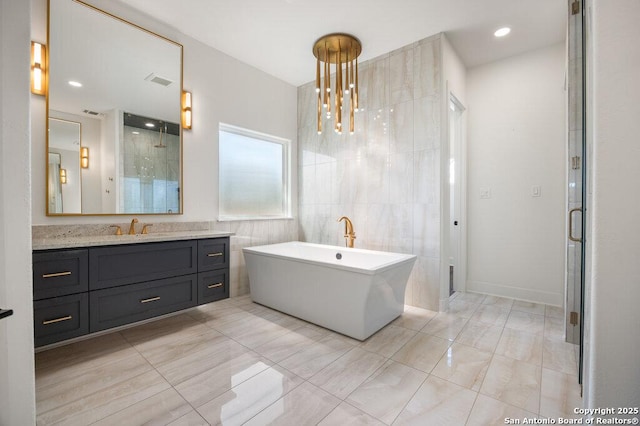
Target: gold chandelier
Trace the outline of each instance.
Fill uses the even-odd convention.
[[[313,54],[317,58],[316,71],[317,117],[317,130],[320,135],[322,131],[322,109],[326,111],[327,120],[332,117],[332,107],[335,112],[335,122],[334,129],[338,134],[342,134],[343,126],[343,111],[344,96],[349,95],[349,133],[354,134],[354,112],[358,112],[358,63],[357,59],[362,50],[361,42],[352,35],[341,33],[333,33],[322,37],[315,42],[313,49]],[[331,84],[331,64],[335,64],[334,70],[333,101],[331,97],[332,91]],[[323,68],[324,77],[321,82],[321,68]],[[322,81],[325,87],[320,86]]]

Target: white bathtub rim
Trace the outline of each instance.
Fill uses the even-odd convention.
[[[378,251],[374,250],[353,248],[329,245],[295,241],[289,242],[248,247],[241,249],[246,253],[288,260],[327,267],[361,274],[372,275],[388,270],[402,264],[416,262],[417,255],[392,252]],[[337,250],[343,252],[351,251],[361,253],[381,254],[388,258],[392,254],[394,258],[373,268],[343,265],[323,260],[317,260],[287,255],[272,253],[265,251],[268,247],[286,245],[296,245],[299,244],[311,246]]]

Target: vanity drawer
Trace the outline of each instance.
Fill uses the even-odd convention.
[[[80,250],[70,250],[39,252],[33,252],[33,285],[34,299],[36,300],[88,291],[88,252],[85,248]]]
[[[120,287],[94,291],[90,291],[90,331],[94,332],[142,320],[191,307],[197,305],[197,273],[191,275],[176,277]]]
[[[45,345],[72,338],[87,334],[89,330],[88,301],[88,292],[66,296],[53,298],[34,302],[34,338],[36,347]]]
[[[198,304],[203,304],[230,297],[229,296],[229,278],[228,271],[224,270],[215,270],[217,271],[206,272],[198,274]]]
[[[214,269],[227,268],[229,265],[229,240],[228,236],[223,238],[219,238],[202,240],[198,240],[198,269],[200,272]]]
[[[197,241],[185,241],[137,244],[133,245],[93,248],[89,248],[89,290],[102,289],[129,284],[197,273]]]

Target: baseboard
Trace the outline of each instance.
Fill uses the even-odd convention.
[[[496,296],[505,297],[526,301],[561,307],[563,305],[564,295],[560,293],[555,293],[529,289],[521,288],[498,284],[479,281],[467,281],[466,288],[467,291],[487,294]]]

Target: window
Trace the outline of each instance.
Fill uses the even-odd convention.
[[[280,138],[220,123],[219,133],[219,220],[290,218],[289,151],[290,141]]]

